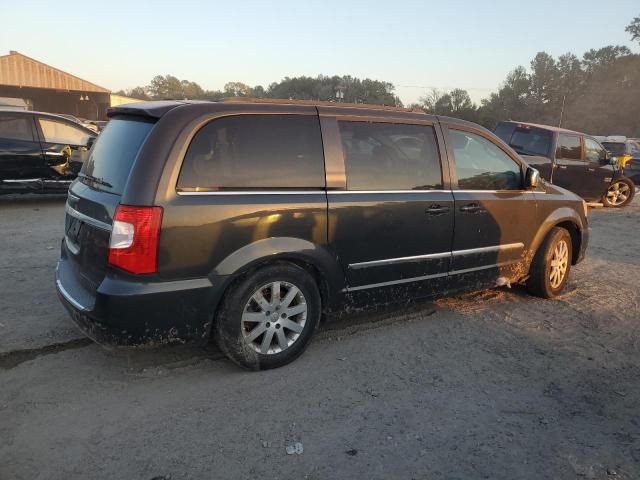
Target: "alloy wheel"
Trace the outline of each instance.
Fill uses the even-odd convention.
[[[274,281],[259,288],[252,294],[244,308],[242,316],[242,330],[244,341],[257,352],[266,355],[279,353],[290,347],[299,337],[304,328],[307,317],[307,302],[301,290],[293,284],[282,281]]]
[[[568,268],[569,256],[569,251],[568,246],[565,240],[560,240],[555,246],[551,259],[551,266],[549,276],[549,280],[552,288],[555,289],[559,288],[565,277]]]
[[[617,206],[623,204],[627,199],[631,193],[629,185],[624,182],[614,182],[609,188],[606,195],[608,202],[612,205]]]

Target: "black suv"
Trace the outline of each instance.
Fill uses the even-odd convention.
[[[430,296],[470,288],[525,282],[532,293],[548,298],[558,295],[566,284],[570,267],[584,258],[588,233],[585,203],[574,194],[543,181],[513,150],[486,129],[468,122],[394,108],[354,105],[248,102],[148,102],[111,109],[111,120],[93,147],[82,173],[70,187],[66,209],[66,231],[56,272],[57,289],[61,300],[90,338],[112,344],[157,343],[188,338],[215,339],[226,354],[238,364],[251,368],[273,368],[293,360],[305,349],[322,315],[341,310],[346,302],[368,305],[410,297]]]
[[[635,189],[633,181],[626,177],[617,159],[609,157],[606,149],[594,138],[585,134],[552,126],[510,121],[498,122],[495,131],[496,135],[506,142],[518,153],[524,156],[528,164],[536,168],[544,179],[578,194],[587,201],[600,201],[607,207],[624,207],[633,200]]]
[[[90,148],[96,137],[97,133],[62,116],[40,112],[19,110],[1,109],[0,114],[0,193],[25,193],[66,192],[71,182],[76,176],[88,154]]]

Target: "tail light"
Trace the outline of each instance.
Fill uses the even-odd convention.
[[[157,269],[157,257],[160,229],[162,221],[162,207],[143,207],[119,205],[115,212],[110,241],[108,263],[131,273],[138,274],[155,273]]]

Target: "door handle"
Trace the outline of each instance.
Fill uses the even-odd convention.
[[[56,152],[49,151],[45,152],[45,155],[53,157],[63,157],[65,154],[61,152]]]
[[[426,213],[430,215],[441,215],[449,212],[450,208],[446,206],[438,205],[440,204],[434,204],[429,206],[429,208],[425,210],[425,214]]]
[[[480,213],[485,211],[479,204],[475,203],[465,205],[459,208],[459,210],[464,213]]]
[[[561,165],[559,165],[558,168],[561,169],[567,169],[567,166]]]
[[[588,166],[587,170],[590,172],[596,171],[595,170],[595,168],[589,168]]]

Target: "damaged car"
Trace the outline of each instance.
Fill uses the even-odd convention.
[[[60,300],[86,334],[103,345],[137,345],[189,340],[215,341],[230,359],[248,369],[276,368],[294,360],[305,350],[322,318],[345,309],[345,305],[367,305],[519,283],[538,296],[550,299],[563,293],[572,266],[584,259],[588,236],[586,203],[576,195],[546,181],[504,142],[484,128],[470,122],[393,107],[308,102],[240,100],[220,102],[163,101],[132,104],[110,109],[110,120],[68,193],[64,236],[54,279]]]
[[[97,135],[94,131],[58,115],[14,109],[2,109],[0,113],[0,193],[50,193],[65,192],[80,170]]]

